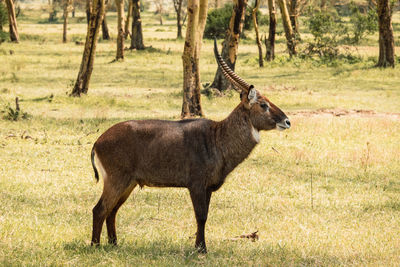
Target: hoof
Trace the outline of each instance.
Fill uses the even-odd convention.
[[[115,239],[111,239],[109,240],[108,241],[108,242],[110,245],[117,246],[117,240]]]
[[[99,247],[100,245],[100,243],[98,242],[91,241],[91,246],[94,246]]]
[[[207,248],[203,245],[198,245],[200,246],[196,246],[196,248],[198,252],[199,253],[203,254],[207,254]]]

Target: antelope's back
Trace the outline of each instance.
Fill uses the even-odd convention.
[[[213,132],[214,122],[206,119],[193,119],[195,120],[171,121],[154,120],[134,121],[128,121],[116,124],[101,135],[94,145],[95,151],[103,166],[109,175],[125,175],[137,180],[140,185],[157,186],[169,186],[188,187],[187,177],[195,175],[206,175],[213,170],[213,162],[217,156],[217,151]]]

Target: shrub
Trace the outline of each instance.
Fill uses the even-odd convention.
[[[306,55],[317,55],[321,57],[327,57],[332,58],[338,56],[338,43],[341,36],[345,35],[348,31],[347,27],[343,24],[337,14],[324,11],[316,11],[307,19],[306,24],[314,38],[313,41],[309,42],[305,51]]]
[[[377,13],[375,9],[370,9],[366,14],[362,14],[354,3],[351,4],[351,9],[350,22],[352,26],[352,36],[353,37],[349,38],[351,42],[357,44],[364,38],[366,34],[373,34],[377,31],[378,27],[378,18]]]
[[[226,31],[229,26],[230,19],[232,15],[233,9],[232,4],[226,4],[224,7],[212,10],[208,12],[207,20],[204,33],[204,38],[213,39],[214,37],[219,38],[225,38]],[[243,30],[249,30],[253,27],[252,14],[252,7],[247,7],[245,13],[245,18],[241,38],[246,38],[243,34]],[[259,25],[263,25],[268,24],[268,16],[263,16],[259,10],[257,16]]]
[[[0,29],[1,29],[6,25],[8,20],[8,16],[6,8],[4,3],[2,2],[0,2]]]
[[[5,6],[3,2],[0,2],[0,43],[4,42],[7,38],[7,33],[3,31],[4,26],[6,25],[8,20],[6,7]]]
[[[2,108],[4,109],[0,112],[4,114],[3,117],[3,119],[11,121],[17,121],[21,119],[26,120],[24,119],[28,119],[32,116],[26,112],[23,112],[17,104],[16,108],[13,108],[10,103],[8,103]]]
[[[209,39],[213,39],[214,37],[219,38],[224,38],[227,28],[229,25],[230,18],[232,14],[232,5],[227,3],[224,7],[216,9],[214,9],[208,12],[208,14],[204,33],[204,37]]]

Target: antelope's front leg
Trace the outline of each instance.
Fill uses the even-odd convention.
[[[193,205],[195,213],[197,225],[197,230],[196,237],[195,246],[199,251],[201,253],[207,253],[206,245],[205,240],[205,226],[207,219],[209,206],[211,195],[211,191],[201,187],[194,187],[189,189],[191,198]]]

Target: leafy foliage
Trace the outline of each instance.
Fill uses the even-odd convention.
[[[348,26],[343,22],[335,9],[328,9],[331,11],[321,11],[312,9],[308,12],[309,16],[305,23],[313,36],[313,40],[308,43],[304,53],[305,55],[310,56],[316,55],[320,57],[331,59],[335,58],[339,55],[339,51],[338,47],[339,43],[343,43],[358,44],[366,35],[375,33],[378,27],[378,20],[376,10],[372,9],[365,13],[361,13],[358,6],[353,3],[349,4],[350,26]]]
[[[232,15],[233,8],[233,4],[226,4],[224,7],[212,10],[208,12],[207,20],[204,33],[204,38],[213,39],[214,37],[219,38],[224,38],[227,30],[229,26],[230,19]],[[246,9],[244,22],[243,26],[243,30],[248,30],[252,29],[253,25],[252,18],[252,7],[248,6]],[[264,17],[259,10],[257,14],[259,25],[264,25],[268,24],[268,16],[264,15]],[[244,38],[243,32],[242,33],[241,37]]]
[[[214,9],[208,12],[207,20],[204,33],[204,37],[210,39],[215,38],[213,37],[219,38],[223,38],[225,37],[225,33],[229,24],[230,18],[232,14],[232,5],[227,3],[224,7],[216,9]]]
[[[340,18],[336,13],[332,13],[324,11],[316,11],[310,16],[306,22],[306,24],[314,38],[313,41],[309,42],[305,52],[309,55],[318,55],[321,57],[327,57],[332,58],[338,56],[338,44],[340,37],[348,32],[348,28],[344,26],[341,22]]]
[[[13,108],[10,103],[7,103],[4,107],[1,113],[3,113],[3,119],[11,121],[17,121],[21,119],[28,119],[32,116],[26,112],[23,112],[19,107]]]
[[[366,14],[362,14],[357,6],[353,2],[350,6],[351,10],[350,23],[351,21],[352,32],[353,36],[352,36],[350,41],[356,44],[360,43],[360,41],[364,38],[366,34],[373,34],[377,31],[378,27],[378,18],[377,14],[376,9],[370,9]]]
[[[3,27],[6,25],[8,20],[7,15],[7,11],[5,6],[3,2],[0,2],[0,43],[4,42],[7,38],[7,34],[3,31]]]

